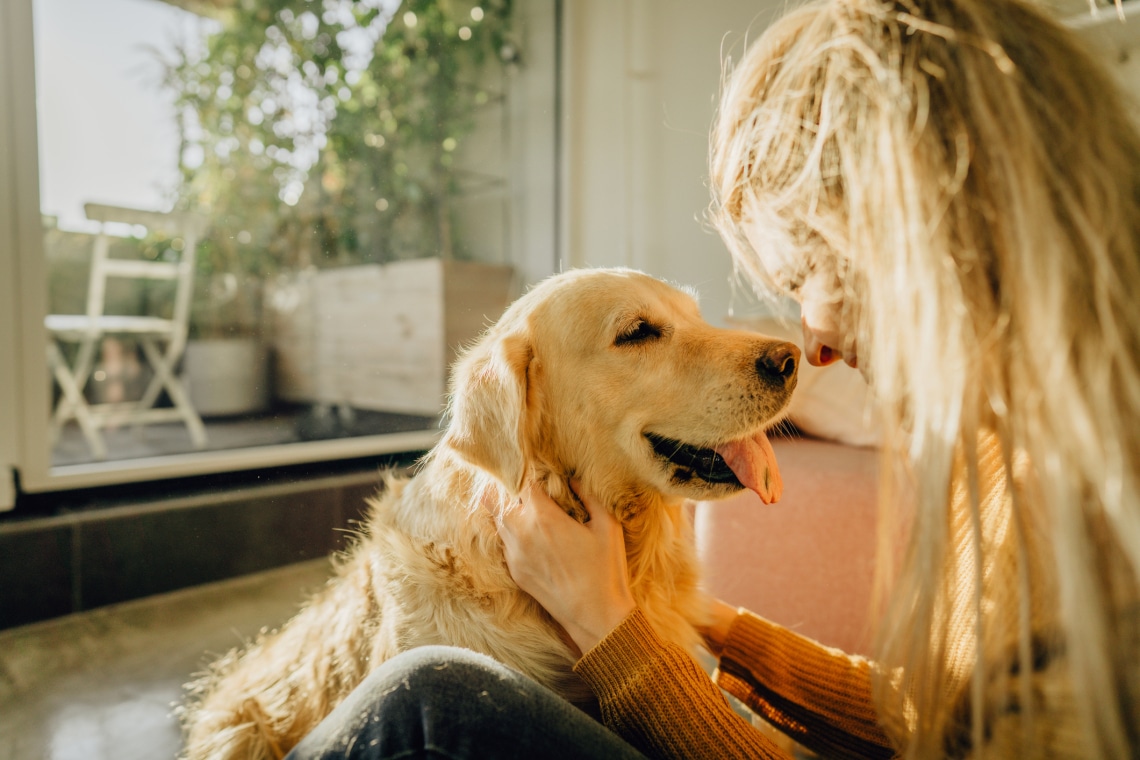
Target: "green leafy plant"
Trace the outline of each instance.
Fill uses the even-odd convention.
[[[180,136],[181,183],[177,204],[209,215],[213,226],[198,255],[203,295],[229,296],[229,306],[198,318],[199,328],[210,318],[231,330],[256,325],[256,305],[243,290],[276,274],[311,267],[454,255],[463,247],[457,245],[453,203],[462,187],[454,156],[474,126],[476,110],[498,95],[483,85],[515,62],[510,0],[408,0],[398,6],[390,0],[237,0],[211,13],[216,19],[202,41],[186,41],[163,64],[163,84],[174,93]]]

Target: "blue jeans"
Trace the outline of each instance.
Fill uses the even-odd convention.
[[[286,760],[433,758],[544,759],[572,758],[639,759],[643,757],[617,735],[545,687],[483,655],[453,647],[432,646],[409,650],[378,667],[287,756]]]

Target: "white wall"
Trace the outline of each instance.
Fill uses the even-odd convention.
[[[490,94],[506,93],[505,100],[494,99],[476,114],[474,131],[462,141],[456,155],[457,167],[467,172],[478,187],[456,199],[455,210],[461,238],[468,247],[462,252],[481,262],[511,264],[519,276],[514,290],[552,274],[556,257],[556,178],[555,174],[557,91],[556,83],[557,13],[555,0],[527,0],[516,5],[514,22],[521,47],[519,53],[522,65],[511,68],[501,77],[494,73],[482,83]]]
[[[719,90],[723,52],[738,58],[746,35],[753,40],[784,5],[783,0],[574,0],[565,4],[563,114],[564,165],[562,266],[631,266],[699,289],[706,319],[721,323],[732,304],[730,255],[718,238],[702,221],[708,203],[707,174],[708,135]]]
[[[554,169],[557,152],[557,97],[556,70],[557,3],[553,0],[525,0],[520,15],[523,65],[516,74],[511,91],[509,126],[509,163],[514,173],[511,179],[513,217],[509,226],[510,260],[519,271],[521,282],[532,282],[553,272],[557,246],[556,223],[558,187]]]

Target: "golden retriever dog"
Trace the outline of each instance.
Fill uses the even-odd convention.
[[[795,386],[799,351],[794,345],[747,332],[718,329],[705,323],[692,296],[639,272],[619,269],[583,269],[548,277],[523,296],[461,357],[453,371],[448,428],[411,479],[389,478],[354,546],[339,558],[335,576],[284,627],[221,659],[191,689],[183,714],[187,758],[251,760],[282,757],[359,684],[369,671],[401,651],[427,644],[456,645],[487,654],[590,710],[592,695],[571,670],[580,653],[541,607],[511,580],[496,530],[496,515],[517,507],[524,484],[538,482],[570,515],[586,517],[569,484],[573,477],[624,525],[632,593],[661,637],[693,650],[702,642],[696,630],[707,610],[683,505],[686,499],[723,498],[748,487],[770,503],[780,498],[781,480],[765,430],[783,411]]]

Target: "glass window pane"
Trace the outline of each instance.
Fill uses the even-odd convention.
[[[34,0],[42,211],[49,294],[53,404],[53,466],[438,429],[449,366],[458,347],[471,340],[509,302],[514,281],[509,248],[508,81],[516,59],[511,3],[434,0]]]

